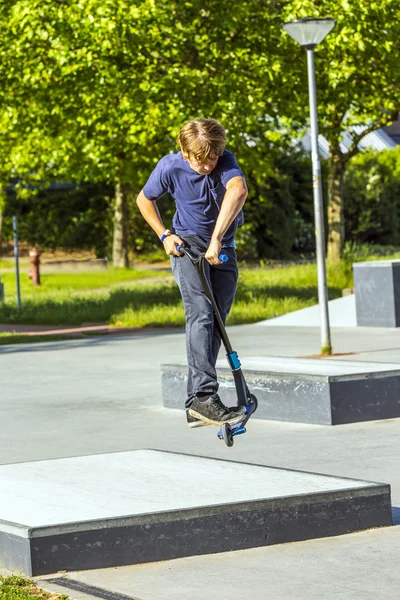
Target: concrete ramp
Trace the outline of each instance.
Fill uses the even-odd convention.
[[[296,311],[274,318],[259,322],[258,325],[272,326],[315,327],[320,327],[320,311],[319,304]],[[330,324],[333,327],[357,327],[355,294],[329,301],[328,305]]]
[[[254,418],[328,425],[335,425],[372,420],[395,418],[400,417],[400,365],[396,363],[375,363],[363,361],[353,361],[260,356],[243,358],[242,368],[250,391],[257,397],[258,405]],[[163,403],[165,407],[183,409],[186,396],[188,370],[185,364],[161,365],[162,379]],[[220,396],[225,406],[233,406],[238,402],[232,373],[225,359],[219,359],[217,363]]]
[[[133,564],[338,535],[368,528],[391,525],[390,485],[368,482],[151,450],[125,452],[0,466],[0,565],[30,575],[41,575],[63,570],[80,570]]]

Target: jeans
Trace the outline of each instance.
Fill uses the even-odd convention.
[[[218,388],[217,376],[215,367],[221,343],[221,339],[214,323],[214,315],[212,305],[203,290],[196,268],[192,263],[189,258],[184,255],[180,257],[171,256],[172,271],[180,289],[184,307],[186,323],[186,346],[189,371],[188,376],[186,408],[190,406],[193,398],[198,392],[213,394],[217,392]],[[206,276],[213,292],[214,297],[224,323],[232,305],[236,290],[238,275],[236,252],[234,248],[224,248],[223,252],[228,255],[230,261],[217,265],[210,265],[206,260],[204,264]],[[198,236],[187,235],[179,237],[185,241],[185,247],[197,255],[206,251],[208,247],[207,241]]]

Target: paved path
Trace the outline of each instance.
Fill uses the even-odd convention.
[[[43,325],[0,324],[0,333],[12,333],[21,334],[29,336],[65,336],[77,338],[95,334],[107,334],[126,335],[143,334],[143,328],[137,327],[114,327],[110,326],[106,323],[90,323],[79,326],[65,326]],[[181,328],[168,328],[161,327],[157,328],[146,328],[146,332],[153,333],[169,333],[184,330]]]
[[[229,449],[216,439],[215,428],[187,429],[183,412],[163,409],[161,401],[160,363],[185,360],[184,334],[180,333],[159,333],[147,331],[133,336],[105,336],[45,344],[0,346],[1,413],[0,464],[146,448],[155,448],[342,476],[391,483],[393,507],[400,507],[400,419],[330,427],[312,425],[254,421],[249,424],[249,431]],[[212,598],[227,600],[239,594],[262,600],[268,597],[282,600],[380,598],[398,599],[400,586],[400,529],[395,527],[336,538],[146,565],[80,573],[69,576],[144,600],[201,600]],[[245,366],[246,355],[305,356],[319,353],[319,328],[268,328],[258,325],[230,327],[231,338]],[[333,329],[333,344],[336,352],[346,354],[340,359],[400,363],[400,331],[387,329]],[[400,508],[396,508],[393,515],[400,525]],[[63,589],[75,598],[79,594]]]
[[[318,303],[317,305],[295,311],[273,318],[261,322],[258,324],[267,326],[304,327],[319,327],[321,322],[320,315],[320,307]],[[357,327],[356,306],[355,294],[351,294],[346,296],[329,301],[328,304],[330,327]]]

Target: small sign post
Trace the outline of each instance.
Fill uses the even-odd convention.
[[[14,251],[15,261],[16,277],[17,299],[17,305],[18,309],[21,309],[21,300],[20,285],[19,262],[18,236],[17,217],[13,215],[12,219],[14,239]]]

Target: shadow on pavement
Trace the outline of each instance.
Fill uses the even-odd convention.
[[[63,350],[74,347],[78,348],[83,347],[98,346],[108,343],[126,341],[138,338],[144,338],[183,334],[184,330],[158,332],[144,331],[133,335],[121,334],[122,335],[115,334],[88,336],[84,338],[59,341],[37,342],[0,346],[0,355],[13,353],[50,351]]]

